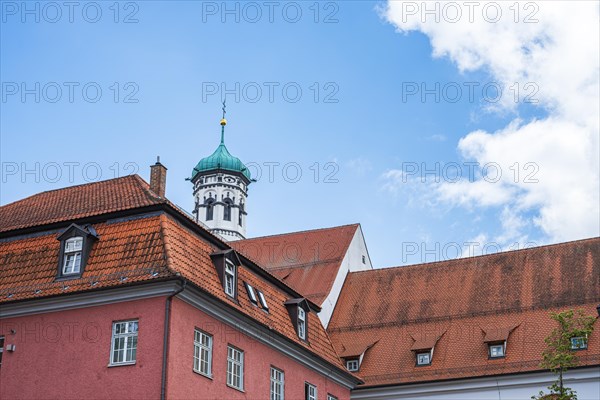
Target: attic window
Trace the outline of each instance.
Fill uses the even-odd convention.
[[[346,368],[349,370],[347,371],[355,372],[359,370],[359,360],[357,359],[348,359],[346,362]]]
[[[298,309],[298,335],[301,339],[305,340],[306,338],[306,314],[304,309],[300,307]]]
[[[256,294],[255,290],[251,285],[246,282],[244,282],[250,301],[255,305],[259,304],[258,303],[257,295]]]
[[[418,366],[422,366],[431,365],[432,354],[432,350],[431,350],[427,352],[422,352],[416,353],[417,363]]]
[[[234,264],[230,260],[226,260],[225,266],[224,283],[224,289],[226,294],[232,297],[235,297],[236,277],[236,269]]]
[[[56,238],[61,242],[58,263],[57,274],[56,278],[60,280],[77,278],[81,276],[84,271],[87,259],[91,250],[93,243],[98,237],[94,228],[88,225],[84,226],[80,226],[72,223],[64,232]]]
[[[505,356],[505,352],[506,342],[498,344],[490,344],[489,347],[489,357],[492,358],[502,358]]]
[[[64,247],[64,253],[63,260],[64,260],[62,272],[63,275],[76,274],[80,274],[83,243],[83,237],[77,236],[66,240]]]
[[[579,337],[572,337],[570,340],[571,346],[570,344],[571,350],[583,350],[587,349],[588,346],[587,341],[587,337],[581,336],[577,336]]]
[[[259,300],[260,300],[261,307],[266,311],[268,312],[269,308],[266,299],[264,295],[261,291],[257,290]]]

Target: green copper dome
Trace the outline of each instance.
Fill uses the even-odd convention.
[[[223,170],[240,173],[248,179],[248,181],[251,181],[251,175],[248,169],[238,158],[231,155],[224,143],[224,129],[227,123],[224,116],[220,123],[221,127],[221,143],[211,155],[200,160],[192,172],[191,181],[200,173],[217,170]]]

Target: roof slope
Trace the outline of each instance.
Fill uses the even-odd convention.
[[[149,186],[139,175],[130,175],[124,177],[43,192],[0,207],[0,232],[4,232],[41,225],[72,220],[157,204],[167,202],[150,190]]]
[[[545,338],[555,326],[549,315],[550,311],[583,307],[590,315],[596,315],[595,307],[600,301],[600,237],[573,242],[490,255],[410,266],[349,273],[328,328],[330,336],[340,355],[355,342],[379,341],[366,352],[359,374],[364,378],[367,386],[459,378],[471,376],[501,374],[538,370]],[[492,337],[495,332],[510,332],[506,358],[489,360],[485,341],[486,333]],[[434,342],[438,338],[431,367],[416,367],[414,353],[410,350],[416,342]],[[600,364],[600,327],[596,325],[596,330],[590,338],[589,349],[578,353],[583,365]]]
[[[344,257],[359,225],[353,224],[343,226],[275,235],[248,239],[232,242],[231,246],[250,259],[254,260],[262,266],[313,302],[320,306],[328,296]]]
[[[279,284],[266,273],[259,274],[248,265],[242,265],[238,272],[238,302],[233,302],[225,295],[210,256],[212,252],[225,248],[226,244],[216,238],[210,242],[175,218],[176,214],[188,218],[165,199],[158,198],[148,189],[148,185],[138,176],[133,176],[43,193],[0,208],[0,216],[10,215],[11,210],[18,210],[25,216],[27,207],[38,207],[26,222],[17,218],[1,224],[7,233],[0,241],[0,304],[9,302],[96,290],[102,288],[127,286],[133,283],[156,281],[180,276],[187,279],[201,290],[221,300],[259,323],[269,327],[293,342],[341,369],[344,369],[317,315],[312,312],[308,314],[309,344],[299,340],[284,303],[287,299],[298,295],[284,284]],[[100,239],[93,243],[82,278],[56,281],[60,246],[59,236],[71,221],[91,215],[99,216],[92,225]],[[243,281],[247,281],[264,293],[270,309],[268,314],[251,304],[245,293]],[[25,234],[8,233],[16,226],[37,226],[36,231]],[[148,212],[132,209],[165,202],[169,207]],[[103,218],[103,213],[129,209],[133,211],[112,219]],[[58,228],[47,223],[65,222]],[[48,218],[43,218],[42,210],[48,210]]]

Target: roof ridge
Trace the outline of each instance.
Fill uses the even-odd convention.
[[[463,257],[451,259],[426,262],[415,264],[390,266],[375,268],[370,270],[354,271],[349,272],[352,274],[357,274],[366,273],[374,271],[379,271],[398,270],[404,268],[410,268],[428,266],[437,266],[434,264],[453,263],[468,260],[479,259],[498,255],[513,254],[521,252],[522,253],[532,251],[543,248],[554,247],[558,247],[572,244],[577,242],[581,242],[599,240],[600,236],[578,239],[565,242],[555,243],[519,249],[502,251],[494,253]]]
[[[65,190],[87,186],[91,186],[106,183],[112,181],[122,180],[129,179],[136,177],[147,185],[149,185],[137,174],[131,174],[129,175],[121,176],[98,181],[83,183],[75,185],[52,189],[36,193],[31,195],[0,206],[1,207],[7,206],[44,194]]]
[[[359,227],[361,223],[353,223],[349,224],[322,228],[308,229],[297,231],[283,233],[267,235],[243,239],[237,242],[242,243],[245,241],[268,238],[271,237],[282,236],[294,234],[298,234],[312,232],[336,229],[354,226]]]

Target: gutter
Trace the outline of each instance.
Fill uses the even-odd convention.
[[[170,316],[170,311],[173,297],[174,297],[186,289],[187,281],[188,280],[182,279],[182,283],[181,288],[169,296],[167,298],[165,304],[165,310],[164,327],[162,364],[161,385],[161,392],[160,399],[165,400],[166,391],[167,371],[167,360],[169,340]]]

